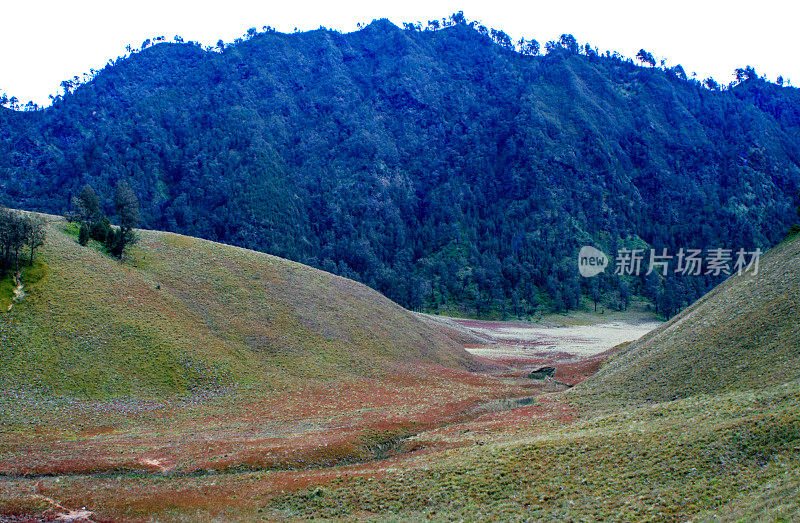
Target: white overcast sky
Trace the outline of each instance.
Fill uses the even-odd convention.
[[[386,17],[399,26],[405,21],[425,21],[463,10],[467,18],[505,31],[516,40],[522,36],[544,42],[564,33],[573,33],[581,43],[588,41],[602,50],[616,50],[631,58],[642,47],[659,57],[667,57],[669,65],[682,64],[689,75],[694,71],[700,77],[714,76],[719,82],[728,83],[734,68],[750,64],[773,81],[779,73],[800,83],[800,63],[797,40],[798,8],[788,1],[730,1],[676,0],[672,2],[580,0],[563,1],[443,0],[400,0],[393,2],[342,0],[325,2],[216,0],[211,1],[130,0],[72,0],[3,0],[0,4],[0,92],[42,104],[48,103],[48,94],[58,92],[60,81],[104,65],[108,60],[124,53],[127,43],[137,48],[145,38],[164,34],[170,40],[174,34],[212,45],[220,38],[228,42],[243,34],[248,27],[270,25],[283,32],[318,28],[322,25],[348,32],[356,29],[356,23]]]

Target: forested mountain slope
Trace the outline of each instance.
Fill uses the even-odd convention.
[[[61,214],[86,182],[106,196],[117,179],[128,178],[142,202],[144,227],[169,230],[269,252],[362,281],[405,306],[491,316],[531,314],[534,310],[575,308],[591,284],[578,276],[574,263],[580,245],[595,244],[612,256],[623,246],[752,248],[775,245],[793,221],[800,174],[800,114],[797,91],[753,78],[725,91],[711,91],[671,70],[641,67],[613,55],[581,54],[560,46],[543,56],[522,56],[463,23],[437,31],[403,30],[384,20],[349,35],[323,30],[292,34],[263,33],[214,53],[189,44],[160,44],[118,61],[44,111],[16,112],[0,108],[0,204]],[[655,298],[660,311],[670,315],[720,281],[712,277],[620,279],[605,274],[598,287],[608,305],[624,305],[630,292]]]

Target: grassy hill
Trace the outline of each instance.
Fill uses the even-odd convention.
[[[142,232],[142,245],[125,265],[90,247],[80,248],[62,223],[53,221],[39,271],[45,276],[29,284],[27,297],[3,318],[3,354],[5,410],[0,432],[0,514],[48,516],[85,506],[101,519],[229,520],[319,518],[434,519],[678,520],[790,518],[800,507],[797,491],[800,456],[800,372],[797,366],[797,280],[800,238],[786,242],[765,255],[759,276],[733,277],[683,314],[612,359],[595,378],[564,393],[543,393],[511,410],[474,411],[487,398],[535,393],[509,389],[502,378],[448,369],[471,364],[450,338],[464,332],[442,332],[433,320],[407,312],[360,284],[270,256],[167,233]],[[57,391],[103,396],[124,391],[158,393],[228,385],[257,387],[263,395],[224,395],[196,402],[39,401],[7,389],[26,380]],[[443,372],[428,376],[390,371],[406,362],[424,362]],[[338,383],[278,393],[270,389],[281,383],[316,382],[337,376]],[[41,412],[34,419],[18,404],[34,401]]]
[[[660,404],[578,413],[561,403],[564,395],[549,395],[532,406],[510,411],[494,421],[502,428],[492,433],[485,422],[452,427],[450,442],[459,433],[471,434],[469,445],[414,467],[387,467],[369,478],[354,473],[331,485],[278,496],[265,504],[275,518],[351,518],[369,514],[375,519],[502,520],[613,521],[763,520],[788,522],[800,507],[796,472],[800,463],[800,383],[795,382],[752,392],[700,396]]]
[[[759,273],[733,276],[669,322],[632,344],[608,363],[594,376],[575,390],[576,395],[590,398],[626,402],[655,402],[687,397],[692,395],[763,388],[797,379],[800,374],[800,236],[779,245],[763,256]]]
[[[81,247],[65,222],[52,218],[36,270],[38,281],[28,278],[24,299],[9,312],[0,314],[0,383],[5,389],[34,388],[40,391],[98,398],[132,394],[143,396],[244,387],[275,387],[304,380],[322,381],[334,378],[377,376],[390,372],[394,365],[422,362],[455,367],[471,365],[472,360],[442,328],[404,309],[364,285],[273,256],[170,233],[140,231],[141,240],[130,261],[122,263],[104,253],[99,246]]]
[[[396,472],[391,469],[367,479],[351,474],[318,495],[312,489],[280,495],[266,505],[276,517],[347,517],[379,513],[381,517],[463,519],[477,518],[583,520],[706,521],[792,520],[800,508],[797,473],[800,457],[800,238],[793,238],[773,249],[763,258],[760,273],[733,277],[675,318],[628,347],[591,378],[564,394],[543,395],[532,406],[519,408],[492,419],[484,419],[425,437],[453,442],[460,434],[473,444],[415,469]]]

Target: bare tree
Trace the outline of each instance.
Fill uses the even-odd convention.
[[[44,244],[46,237],[46,226],[47,222],[44,217],[37,215],[35,216],[30,216],[25,218],[24,224],[26,232],[26,242],[30,251],[30,265],[33,265],[35,250]]]
[[[20,265],[19,253],[29,241],[29,234],[30,228],[28,224],[28,218],[23,216],[21,213],[4,208],[0,208],[0,277],[4,277],[9,269],[18,270]],[[34,249],[41,245],[41,244],[34,246]]]

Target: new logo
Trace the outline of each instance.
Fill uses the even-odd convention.
[[[609,260],[605,253],[591,246],[585,246],[580,249],[578,257],[578,266],[581,277],[590,278],[604,272],[609,263]]]

